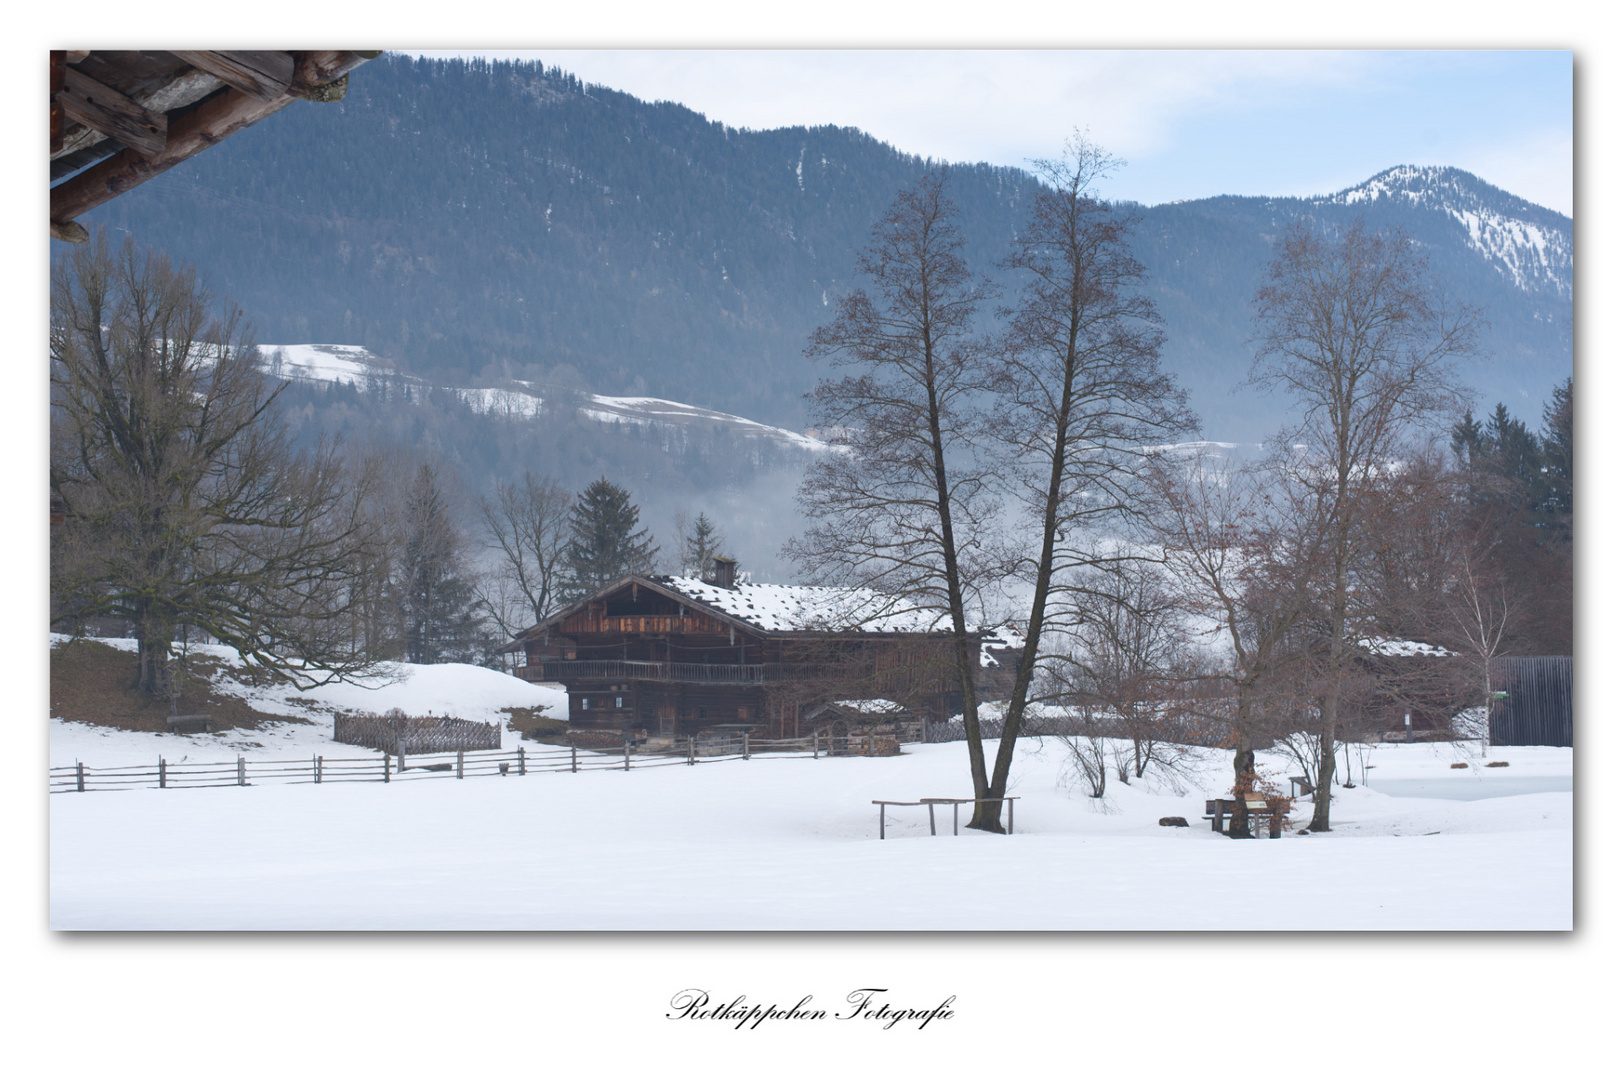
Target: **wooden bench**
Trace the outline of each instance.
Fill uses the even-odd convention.
[[[166,718],[167,729],[170,733],[183,734],[212,733],[212,728],[211,714],[195,714],[193,715],[177,715]]]
[[[1270,817],[1268,834],[1269,838],[1280,838],[1282,821],[1284,813],[1281,809],[1269,806],[1265,800],[1251,795],[1245,801],[1245,808],[1251,818],[1266,816]],[[1207,799],[1204,819],[1212,821],[1212,832],[1231,834],[1222,826],[1226,817],[1235,815],[1238,800],[1227,798]]]
[[[1013,834],[1014,818],[1012,804],[1020,797],[1004,797],[1000,799],[950,798],[925,798],[914,801],[872,800],[873,804],[880,806],[880,839],[886,839],[886,808],[891,805],[904,806],[914,806],[925,805],[929,810],[930,835],[937,835],[934,808],[939,805],[950,804],[953,808],[953,835],[959,835],[959,806],[963,804],[976,804],[983,802],[1008,803],[1008,835]]]

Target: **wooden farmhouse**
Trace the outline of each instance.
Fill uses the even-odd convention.
[[[523,654],[516,674],[532,682],[561,683],[568,692],[570,729],[662,739],[744,727],[770,739],[809,736],[813,728],[808,712],[827,702],[881,698],[900,703],[915,717],[941,721],[961,709],[949,635],[936,629],[936,614],[897,609],[890,599],[862,590],[736,582],[733,562],[717,560],[716,581],[630,575],[519,634],[506,651]]]

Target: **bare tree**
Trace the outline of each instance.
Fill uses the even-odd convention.
[[[1450,613],[1468,647],[1477,685],[1482,687],[1481,757],[1488,755],[1490,746],[1490,713],[1494,698],[1491,669],[1493,660],[1500,654],[1505,633],[1515,613],[1514,603],[1504,582],[1486,581],[1479,568],[1480,559],[1475,553],[1465,550],[1460,553],[1457,585],[1450,598]]]
[[[1286,487],[1287,473],[1278,474],[1269,461],[1248,465],[1198,450],[1184,457],[1161,454],[1155,459],[1148,534],[1160,549],[1180,605],[1210,628],[1215,678],[1229,693],[1203,703],[1211,726],[1229,728],[1235,793],[1253,791],[1256,748],[1287,732],[1306,707],[1308,676],[1307,622],[1315,602],[1311,587],[1322,531],[1318,505],[1309,490]],[[1246,813],[1240,800],[1232,835],[1246,835]]]
[[[237,310],[218,311],[192,273],[127,241],[115,251],[103,232],[65,257],[52,273],[50,336],[52,375],[52,492],[64,505],[67,521],[53,537],[52,582],[56,622],[77,631],[88,618],[127,619],[138,642],[138,687],[152,696],[168,692],[172,643],[181,627],[194,627],[239,650],[248,665],[281,673],[303,686],[365,672],[369,662],[349,633],[352,590],[373,541],[361,511],[370,478],[346,472],[334,444],[324,443],[310,454],[293,453],[271,389],[257,367],[257,352]]]
[[[1024,280],[1002,349],[989,381],[995,400],[986,434],[997,443],[999,477],[1027,528],[1028,541],[1006,553],[1005,569],[1031,591],[1023,646],[992,771],[985,776],[974,757],[978,809],[970,826],[1000,832],[999,812],[1018,736],[1022,729],[1048,624],[1076,626],[1085,622],[1086,570],[1134,557],[1126,550],[1098,545],[1100,529],[1124,525],[1139,511],[1144,447],[1197,426],[1184,397],[1158,363],[1163,338],[1152,301],[1136,291],[1146,274],[1126,243],[1135,221],[1094,196],[1092,185],[1120,164],[1077,133],[1061,160],[1036,163],[1043,184],[1032,197],[1029,218],[1004,265]],[[979,740],[969,732],[970,753]]]
[[[1072,633],[1078,648],[1073,664],[1077,689],[1104,708],[1111,732],[1122,739],[1117,772],[1122,783],[1143,777],[1151,765],[1174,779],[1183,772],[1187,713],[1182,697],[1188,687],[1206,675],[1192,646],[1187,622],[1189,613],[1168,584],[1161,564],[1142,560],[1121,563],[1109,569],[1094,569],[1083,575],[1092,583],[1087,591],[1086,618]]]
[[[811,466],[799,493],[800,507],[818,523],[784,549],[818,582],[867,588],[896,600],[890,608],[872,615],[893,615],[895,608],[917,611],[923,623],[943,622],[953,635],[954,679],[960,689],[976,791],[987,790],[974,681],[976,658],[968,624],[995,506],[988,496],[988,475],[967,436],[974,420],[973,397],[981,388],[981,346],[974,335],[973,320],[991,292],[971,276],[960,254],[962,242],[943,172],[932,172],[896,198],[856,265],[873,290],[858,289],[839,299],[835,320],[813,332],[807,354],[852,372],[840,379],[822,381],[809,398],[815,424],[833,435],[838,451],[821,457]]]
[[[1424,259],[1414,244],[1401,233],[1378,234],[1358,223],[1336,238],[1317,232],[1307,220],[1290,225],[1279,239],[1267,282],[1256,295],[1257,357],[1250,379],[1259,386],[1286,390],[1303,410],[1297,426],[1277,441],[1305,447],[1295,459],[1295,479],[1313,486],[1323,511],[1324,547],[1317,588],[1325,618],[1321,646],[1321,757],[1311,830],[1330,829],[1329,794],[1334,767],[1334,738],[1345,696],[1342,682],[1354,676],[1358,654],[1351,614],[1358,538],[1365,536],[1381,499],[1379,479],[1396,461],[1400,446],[1412,433],[1462,406],[1452,362],[1472,352],[1480,317],[1475,310],[1451,304],[1428,283]]]
[[[570,538],[568,515],[573,502],[572,493],[552,478],[525,471],[521,483],[497,483],[493,498],[481,496],[478,505],[488,541],[500,554],[500,571],[494,576],[498,584],[485,595],[486,606],[502,633],[509,638],[524,628],[539,623],[558,602],[563,581],[567,545]],[[496,596],[502,587],[515,592],[517,611]]]

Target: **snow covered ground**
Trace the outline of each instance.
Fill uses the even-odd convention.
[[[435,715],[503,726],[512,717],[500,710],[511,707],[543,709],[551,718],[567,716],[567,696],[559,689],[531,684],[499,671],[468,664],[415,665],[406,663],[382,665],[377,676],[360,683],[335,683],[304,690],[289,684],[253,685],[229,673],[240,661],[235,651],[222,645],[189,645],[190,652],[223,661],[228,667],[211,681],[218,691],[243,700],[261,712],[293,718],[286,724],[267,724],[258,729],[192,735],[154,734],[51,719],[50,762],[53,767],[81,762],[96,767],[152,762],[161,754],[171,760],[244,756],[253,761],[334,753],[330,723],[334,712],[367,711],[382,713],[397,707],[412,716]],[[133,653],[137,647],[133,639],[101,638],[98,643]],[[68,637],[52,633],[52,647],[60,647]]]
[[[879,840],[875,800],[970,795],[963,743],[916,746],[894,758],[737,760],[649,769],[382,783],[71,793],[50,796],[50,919],[58,929],[1414,929],[1567,929],[1573,922],[1573,797],[1568,788],[1495,797],[1408,797],[1365,786],[1336,791],[1333,833],[1239,842],[1212,834],[1200,819],[1204,798],[1221,793],[1230,770],[1225,754],[1209,752],[1193,789],[1112,782],[1101,803],[1070,786],[1061,742],[1026,740],[1015,762],[1016,834],[950,836],[950,810],[937,811],[941,835],[930,837],[923,807],[889,809],[888,840]],[[1374,777],[1466,784],[1504,773],[1556,785],[1572,776],[1572,751],[1558,748],[1499,748],[1490,755],[1510,767],[1485,771],[1467,746],[1378,746],[1368,759]],[[183,736],[101,731],[53,721],[51,762],[100,765],[181,757]],[[327,725],[292,725],[243,753],[286,758],[314,753]],[[425,687],[457,673],[428,670],[403,683]],[[1157,826],[1165,814],[1187,817],[1190,829]],[[1261,765],[1284,775],[1286,763],[1272,758]]]

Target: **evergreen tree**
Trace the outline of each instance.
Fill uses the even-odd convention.
[[[1542,456],[1539,441],[1523,422],[1511,416],[1504,404],[1499,402],[1487,426],[1487,434],[1493,450],[1494,471],[1509,484],[1513,496],[1531,506],[1539,505],[1544,482],[1541,474]]]
[[[1543,459],[1544,499],[1541,508],[1544,513],[1555,516],[1573,515],[1573,461],[1574,453],[1573,430],[1573,381],[1571,377],[1554,389],[1552,399],[1543,412],[1545,431],[1542,441]]]
[[[639,529],[639,509],[632,501],[628,491],[603,478],[592,483],[579,497],[569,517],[570,540],[567,555],[570,600],[586,596],[630,573],[650,573],[659,550],[647,529]]]
[[[484,634],[477,608],[476,587],[467,574],[464,563],[465,540],[453,519],[435,469],[424,463],[418,470],[407,504],[400,587],[406,657],[412,663],[474,662],[480,658]]]
[[[726,540],[718,527],[701,511],[689,530],[682,529],[682,557],[684,574],[705,579],[710,576],[712,561],[718,557],[725,557]]]

